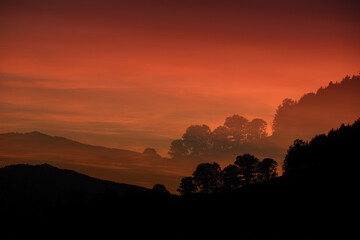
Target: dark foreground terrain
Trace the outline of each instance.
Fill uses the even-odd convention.
[[[330,237],[342,239],[353,230],[350,222],[356,217],[355,210],[357,203],[357,186],[354,182],[358,175],[356,165],[359,158],[358,150],[360,146],[360,120],[349,126],[343,126],[336,130],[330,131],[328,135],[317,136],[308,143],[297,141],[291,146],[285,159],[285,175],[266,182],[254,184],[233,191],[208,194],[198,193],[180,196],[139,187],[94,179],[68,170],[63,170],[47,165],[14,165],[0,169],[0,205],[2,234],[8,239],[27,238],[31,237],[51,239],[85,239],[89,238],[110,239],[326,239]]]

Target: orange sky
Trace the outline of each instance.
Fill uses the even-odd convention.
[[[265,119],[270,125],[276,108],[285,97],[298,98],[305,93],[326,85],[331,81],[339,81],[346,75],[358,74],[360,70],[360,7],[357,1],[218,1],[211,0],[175,1],[155,1],[37,0],[30,1],[6,0],[0,3],[0,132],[37,130],[50,134],[59,135],[89,143],[131,149],[140,151],[145,147],[155,147],[164,156],[172,139],[179,138],[188,125],[205,123],[212,127],[222,124],[226,117],[236,113],[251,119],[257,117]]]

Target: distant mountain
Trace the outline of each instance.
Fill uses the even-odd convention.
[[[85,152],[88,154],[92,154],[92,157],[100,156],[106,157],[106,154],[110,154],[115,155],[117,159],[128,160],[141,157],[143,154],[127,150],[109,148],[85,144],[62,137],[54,136],[50,136],[37,131],[26,133],[8,133],[0,134],[0,150],[1,154],[16,154],[14,155],[24,154],[24,156],[35,155],[39,155],[40,160],[42,156],[50,155],[54,154],[73,155],[83,154]],[[97,153],[101,152],[101,154]]]
[[[147,150],[143,153],[119,149],[96,146],[85,144],[61,137],[47,135],[40,132],[35,131],[28,133],[6,133],[0,134],[0,167],[17,164],[35,164],[37,165],[46,163],[57,167],[74,170],[97,178],[109,180],[117,182],[124,182],[150,188],[155,184],[164,182],[169,189],[174,192],[178,186],[181,173],[177,173],[179,168],[168,166],[168,161],[152,151]]]
[[[327,133],[331,129],[339,127],[343,123],[348,124],[353,122],[360,117],[360,76],[355,76],[351,77],[347,76],[339,83],[330,82],[328,86],[320,88],[314,93],[307,93],[297,101],[289,99],[285,99],[281,105],[277,109],[273,122],[273,131],[272,140],[287,146],[292,143],[293,140],[298,138],[306,140],[310,140],[314,135]]]

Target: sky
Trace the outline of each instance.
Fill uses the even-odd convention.
[[[234,114],[239,114],[249,119],[262,118],[270,125],[277,107],[284,98],[298,99],[305,93],[315,91],[320,87],[360,72],[360,5],[358,1],[322,1],[318,0],[270,1],[265,0],[243,1],[213,0],[153,1],[67,0],[2,0],[0,7],[0,132],[19,132],[40,131],[47,134],[67,137],[85,143],[141,151],[146,147],[154,147],[160,154],[165,155],[173,139],[180,138],[188,126],[195,124],[208,124],[212,129],[224,123],[225,118]]]

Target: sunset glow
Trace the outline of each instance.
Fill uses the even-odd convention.
[[[213,128],[224,123],[225,118],[234,114],[239,114],[249,119],[262,118],[271,126],[276,108],[284,98],[298,99],[305,93],[314,91],[332,81],[339,81],[346,75],[358,74],[360,70],[360,23],[357,1],[199,1],[53,1],[38,0],[34,1],[0,1],[0,131],[7,132],[16,131],[25,132],[37,130],[45,133],[67,137],[87,143],[140,151],[147,147],[156,148],[160,154],[166,156],[171,140],[181,137],[187,126],[194,124],[206,124]]]

